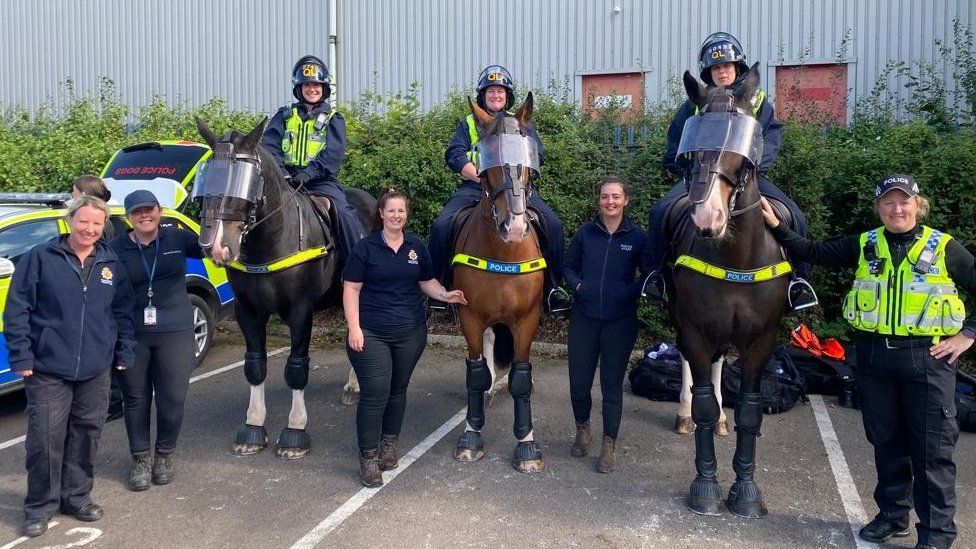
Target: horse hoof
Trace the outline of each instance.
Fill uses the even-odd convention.
[[[693,482],[690,487],[689,506],[690,510],[699,515],[714,516],[718,516],[722,513],[721,490],[717,481],[704,479],[699,476]]]
[[[730,431],[727,420],[720,420],[716,425],[715,434],[722,437],[726,437],[730,435]]]
[[[459,438],[454,456],[457,461],[468,462],[480,461],[485,456],[483,438],[480,432],[466,431]]]
[[[359,391],[355,391],[350,389],[344,389],[340,397],[340,401],[343,405],[348,406],[352,406],[358,404],[360,395]]]
[[[761,518],[768,515],[768,511],[763,501],[761,492],[757,484],[753,481],[740,481],[735,482],[729,491],[727,506],[730,512],[737,516],[744,518]]]
[[[259,453],[267,447],[268,443],[268,439],[266,431],[263,426],[253,426],[245,423],[239,430],[236,436],[232,451],[237,456],[241,457]]]
[[[535,441],[519,442],[513,453],[512,466],[520,472],[530,474],[543,472],[547,469],[547,464],[543,456],[541,451]]]
[[[686,416],[676,415],[675,421],[673,429],[675,433],[682,435],[688,435],[693,433],[695,429],[695,425],[690,416]]]
[[[303,429],[286,428],[280,434],[276,444],[277,448],[275,453],[277,457],[285,459],[299,459],[304,457],[310,452],[310,438],[307,432]]]

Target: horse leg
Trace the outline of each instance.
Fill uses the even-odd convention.
[[[485,407],[491,407],[495,397],[502,393],[508,387],[508,381],[507,377],[498,375],[498,369],[500,365],[496,364],[494,351],[496,342],[496,337],[494,328],[490,327],[483,332],[483,351],[491,377],[492,381],[491,387],[487,392],[485,400]]]
[[[284,370],[284,378],[288,387],[292,389],[292,404],[289,414],[288,425],[279,435],[276,445],[276,456],[285,459],[297,459],[305,457],[310,450],[310,438],[306,430],[307,420],[307,410],[305,405],[304,390],[308,382],[310,359],[308,355],[311,333],[312,307],[294,308],[286,318],[290,333],[291,349]]]
[[[760,518],[766,516],[768,512],[763,500],[761,492],[754,479],[756,464],[756,446],[763,418],[762,405],[760,390],[761,370],[772,350],[771,344],[768,353],[761,353],[756,349],[742,353],[743,375],[740,394],[735,409],[735,418],[737,438],[732,464],[737,477],[729,491],[727,507],[735,515],[746,518]]]
[[[512,464],[515,469],[524,473],[532,473],[543,472],[546,468],[546,462],[538,445],[534,440],[530,399],[532,391],[532,364],[528,360],[532,340],[538,325],[537,315],[530,323],[524,317],[512,330],[515,342],[515,359],[509,372],[509,392],[514,402],[514,417],[513,432],[517,442],[513,453]]]
[[[264,383],[267,375],[266,326],[269,314],[247,312],[239,303],[236,309],[237,320],[245,339],[246,349],[244,360],[244,374],[251,387],[248,407],[245,421],[238,431],[231,451],[239,457],[259,453],[267,447],[268,437],[264,426],[266,414]]]
[[[685,435],[693,433],[695,429],[695,424],[691,417],[691,392],[692,378],[689,364],[682,355],[682,388],[679,399],[679,408],[673,429],[677,434]],[[721,386],[722,380],[722,365],[724,357],[711,364],[711,380],[720,411],[720,416],[714,432],[719,436],[725,437],[730,435],[727,419],[722,404]]]
[[[485,423],[485,392],[492,386],[492,373],[489,369],[487,360],[483,353],[483,339],[484,330],[477,319],[463,310],[461,327],[468,346],[469,356],[466,360],[467,425],[465,431],[458,440],[455,452],[455,460],[469,462],[480,460],[484,457],[484,443],[481,431]]]
[[[348,373],[347,383],[344,385],[340,400],[341,403],[346,406],[350,406],[358,404],[360,393],[360,386],[354,370],[351,366]]]
[[[707,362],[702,361],[695,369],[693,373],[695,379],[691,389],[691,410],[692,418],[696,425],[695,436],[696,453],[695,462],[697,475],[690,487],[689,506],[694,513],[706,515],[718,515],[721,511],[721,490],[717,480],[717,462],[715,454],[714,437],[715,428],[720,416],[720,410],[713,386],[709,381],[709,374]]]

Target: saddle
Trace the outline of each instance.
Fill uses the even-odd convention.
[[[305,200],[315,213],[320,226],[324,233],[326,242],[335,246],[336,242],[332,228],[338,228],[338,217],[335,210],[330,200],[326,197],[318,196],[314,197],[303,189],[296,196],[296,200],[300,201]],[[329,207],[319,201],[324,199],[329,205]]]

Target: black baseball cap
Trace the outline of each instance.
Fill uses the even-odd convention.
[[[875,192],[876,198],[879,198],[893,190],[901,190],[910,197],[915,196],[919,194],[919,187],[915,180],[908,176],[903,174],[892,174],[885,177],[877,186]]]
[[[160,205],[156,197],[151,191],[145,190],[137,190],[125,196],[124,205],[126,214],[130,214],[135,210],[141,208],[156,206]]]

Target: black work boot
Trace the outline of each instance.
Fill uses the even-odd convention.
[[[589,421],[581,424],[576,424],[576,437],[571,450],[571,455],[574,457],[583,457],[588,455],[592,438]]]
[[[789,302],[792,312],[796,312],[811,307],[818,305],[819,301],[813,288],[807,280],[797,277],[791,281],[788,292]]]
[[[158,485],[165,485],[171,483],[175,476],[175,466],[172,453],[166,453],[156,452],[152,467],[152,483]]]
[[[653,270],[646,278],[643,284],[641,292],[641,296],[648,300],[649,302],[657,304],[664,304],[667,300],[664,278],[659,270]]]
[[[126,480],[126,487],[132,491],[143,491],[149,488],[151,484],[151,476],[152,464],[149,453],[132,454],[133,464]]]
[[[905,537],[909,535],[909,531],[907,527],[900,526],[878,515],[877,517],[861,528],[858,535],[862,539],[874,543],[882,543],[892,537]]]
[[[362,485],[368,488],[376,488],[383,485],[382,473],[379,464],[379,452],[378,447],[366,450],[361,450],[359,458],[360,470],[360,477]]]
[[[379,449],[379,468],[384,471],[391,470],[397,468],[399,463],[399,458],[397,449],[398,439],[398,435],[387,435],[385,434],[381,437]]]

